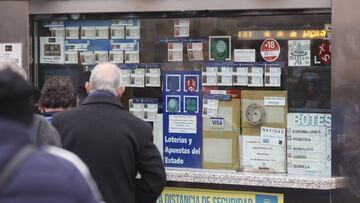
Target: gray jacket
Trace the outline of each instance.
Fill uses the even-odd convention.
[[[60,136],[56,129],[42,116],[35,113],[34,117],[32,127],[36,136],[36,142],[41,145],[45,144],[60,147],[62,147],[61,140]]]

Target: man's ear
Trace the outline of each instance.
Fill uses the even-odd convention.
[[[120,86],[122,87],[118,88],[118,98],[122,98],[121,97],[125,91],[125,87],[124,86]]]
[[[90,83],[88,82],[86,82],[85,85],[85,89],[88,95],[90,93],[91,89]]]

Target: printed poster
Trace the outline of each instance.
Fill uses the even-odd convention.
[[[289,47],[288,54],[288,66],[309,66],[311,65],[310,44],[310,40],[289,40],[288,43],[288,49]]]
[[[3,62],[12,62],[16,63],[19,67],[22,67],[22,44],[20,43],[0,43],[0,63]]]
[[[59,64],[64,64],[64,38],[62,37],[40,37],[40,63]]]

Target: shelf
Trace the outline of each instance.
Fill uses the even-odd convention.
[[[284,188],[301,189],[320,190],[332,190],[342,188],[346,186],[344,177],[321,177],[303,176],[299,176],[283,174],[272,174],[252,173],[238,172],[231,170],[216,170],[200,169],[166,168],[167,177],[167,181],[183,182],[196,183],[219,184],[263,187]]]

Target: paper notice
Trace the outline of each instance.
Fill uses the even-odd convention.
[[[196,134],[197,132],[197,122],[196,115],[169,115],[169,133],[173,133],[190,134]]]

